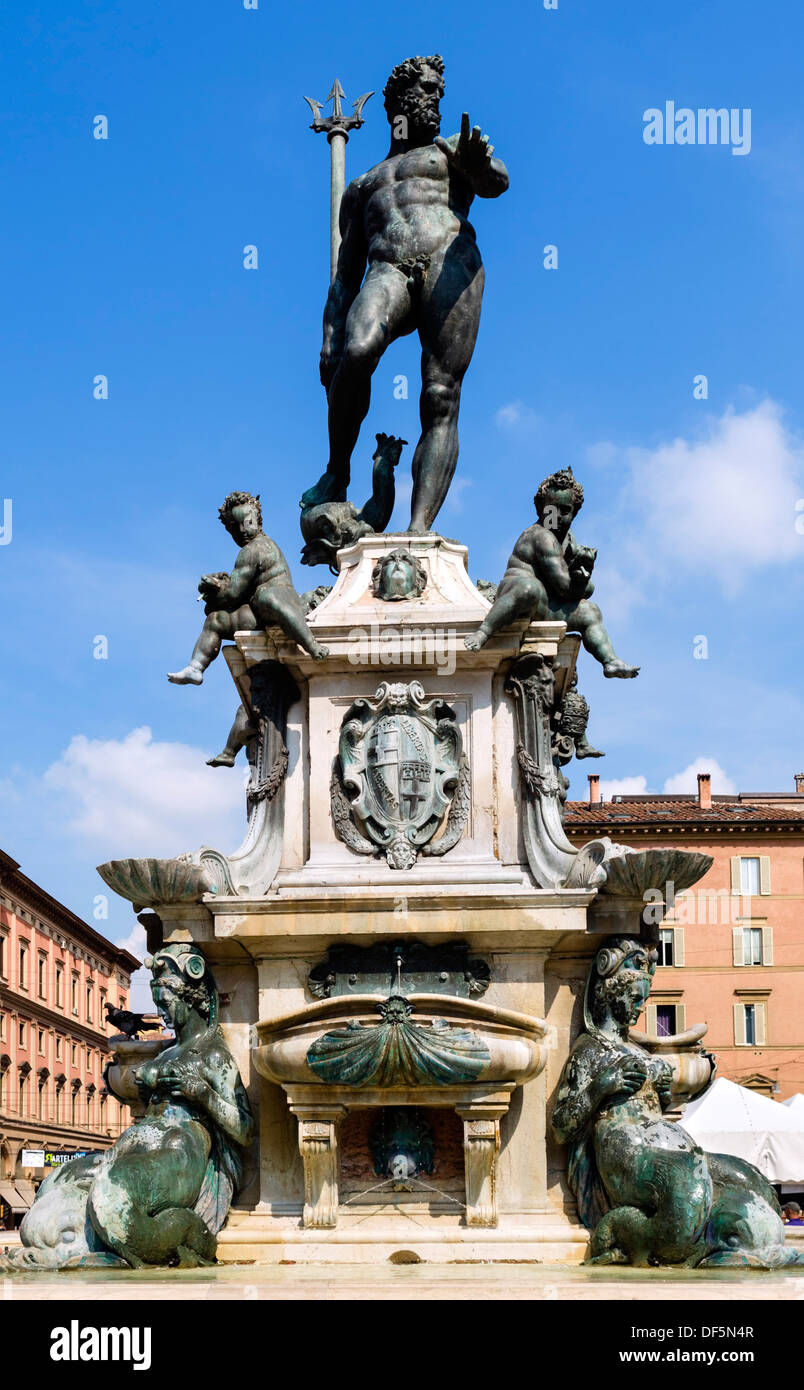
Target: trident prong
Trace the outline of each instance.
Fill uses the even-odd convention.
[[[345,146],[348,141],[350,131],[360,128],[364,123],[362,116],[363,107],[374,93],[370,90],[353,102],[353,113],[348,116],[343,113],[342,103],[346,98],[345,93],[337,77],[324,103],[304,96],[314,116],[310,128],[317,133],[326,133],[330,147],[331,167],[331,179],[330,200],[331,280],[335,279],[340,242],[339,217],[341,200],[345,183]],[[325,117],[321,115],[322,107],[332,101],[332,115]]]
[[[337,77],[324,103],[307,97],[303,99],[310,105],[314,118],[310,128],[317,132],[326,132],[330,138],[333,134],[343,134],[347,139],[349,131],[359,128],[363,124],[362,113],[363,106],[374,93],[370,90],[353,103],[353,115],[345,116],[341,105],[346,95]],[[321,117],[321,109],[332,100],[332,114],[327,117]]]

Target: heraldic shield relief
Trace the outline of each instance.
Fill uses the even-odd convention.
[[[382,683],[373,699],[357,699],[344,716],[332,781],[332,814],[338,835],[354,852],[377,855],[383,852],[392,869],[412,868],[419,854],[443,855],[460,839],[467,819],[469,803],[469,771],[454,710],[441,699],[426,700],[420,682],[403,683]],[[433,839],[447,816],[444,834]]]

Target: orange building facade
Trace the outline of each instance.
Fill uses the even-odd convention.
[[[639,1025],[651,1033],[675,1033],[702,1021],[709,1025],[705,1046],[717,1054],[718,1074],[782,1101],[804,1088],[804,775],[797,776],[795,793],[745,793],[711,796],[709,775],[698,776],[698,795],[622,795],[604,803],[599,797],[599,777],[590,776],[590,800],[567,802],[565,830],[575,845],[606,835],[635,849],[667,845],[709,854],[715,862],[702,880],[688,893],[679,895],[661,927],[660,960],[646,1013]]]
[[[44,1169],[23,1164],[24,1150],[71,1152],[107,1148],[130,1122],[129,1110],[106,1092],[102,1073],[110,1054],[108,1039],[115,1030],[105,1023],[105,1002],[127,1009],[132,973],[141,963],[129,953],[117,947],[21,873],[18,863],[0,850],[0,1197],[17,1219],[33,1197],[33,1180],[42,1176]]]

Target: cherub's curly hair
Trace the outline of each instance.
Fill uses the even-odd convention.
[[[409,87],[425,66],[433,69],[438,75],[440,79],[439,97],[443,96],[444,86],[444,62],[439,54],[427,56],[417,56],[406,59],[394,67],[383,90],[385,109],[389,115],[396,114],[398,107],[399,94]]]
[[[550,475],[541,482],[534,497],[534,501],[537,511],[541,512],[549,497],[558,491],[571,490],[573,497],[574,515],[580,510],[584,500],[583,486],[574,477],[572,467],[558,471]]]
[[[256,506],[260,526],[262,526],[262,514],[259,495],[255,496],[243,491],[235,491],[228,495],[219,510],[219,518],[228,530],[231,526],[234,508],[248,504]]]

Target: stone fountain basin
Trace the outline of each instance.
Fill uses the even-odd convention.
[[[470,1058],[472,1076],[441,1077],[440,1084],[460,1084],[468,1081],[521,1083],[538,1074],[545,1067],[554,1032],[542,1019],[477,1001],[438,994],[409,994],[406,1001],[413,1008],[408,1021],[415,1026],[416,1040],[424,1044],[425,1056],[438,1052],[440,1038],[457,1036],[456,1032],[445,1033],[445,1029],[471,1034],[475,1055]],[[410,1081],[360,1079],[359,1073],[328,1079],[310,1065],[308,1054],[314,1045],[320,1048],[322,1038],[344,1029],[345,1041],[368,1047],[372,1038],[379,1035],[383,1020],[379,1009],[390,1002],[384,994],[368,994],[319,1000],[293,1013],[257,1024],[258,1045],[254,1050],[255,1065],[260,1074],[277,1084],[362,1085],[410,1086]],[[413,1084],[436,1085],[434,1078],[423,1074]]]
[[[628,1030],[630,1039],[650,1052],[663,1057],[672,1068],[672,1093],[678,1103],[682,1104],[702,1094],[708,1087],[714,1075],[715,1065],[713,1056],[702,1049],[702,1041],[708,1029],[707,1024],[697,1024],[680,1034],[660,1036],[644,1033],[635,1029]]]

